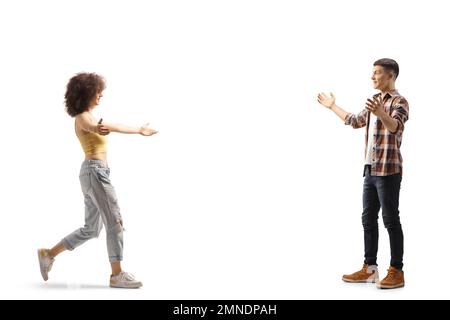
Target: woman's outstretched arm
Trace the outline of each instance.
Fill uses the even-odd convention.
[[[159,132],[155,130],[149,127],[148,128],[149,123],[147,123],[140,127],[133,127],[121,124],[105,123],[104,121],[102,124],[104,128],[110,131],[111,132],[115,132],[127,134],[140,134],[144,136],[150,136],[155,134]]]

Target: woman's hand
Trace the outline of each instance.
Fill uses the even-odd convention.
[[[87,132],[97,133],[98,134],[103,135],[107,135],[112,131],[103,123],[103,119],[100,119],[97,123],[97,121],[89,112],[85,111],[75,117],[75,121],[81,129]]]
[[[148,127],[149,123],[146,123],[140,128],[139,133],[144,136],[151,136],[159,132],[155,130]]]
[[[100,134],[101,135],[108,135],[110,132],[110,130],[105,127],[102,123],[103,119],[101,118],[97,124],[96,127],[96,133]]]

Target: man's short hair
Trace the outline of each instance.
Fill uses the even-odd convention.
[[[398,63],[394,60],[389,58],[382,58],[384,59],[380,59],[374,62],[374,66],[382,66],[385,70],[390,71],[392,71],[394,74],[394,80],[397,79],[397,78],[399,74],[399,67]]]

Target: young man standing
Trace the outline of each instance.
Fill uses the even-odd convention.
[[[399,67],[396,61],[386,58],[378,60],[374,63],[372,79],[374,88],[380,91],[371,99],[367,99],[365,109],[356,115],[346,112],[335,104],[335,97],[331,92],[329,96],[323,93],[318,94],[318,102],[332,111],[344,121],[346,125],[350,125],[354,128],[366,127],[364,180],[362,221],[364,232],[365,260],[362,269],[352,274],[344,275],[342,279],[347,282],[357,283],[364,282],[376,282],[378,287],[384,289],[404,287],[403,258],[403,234],[399,216],[399,196],[402,177],[402,158],[400,150],[405,123],[408,119],[409,111],[408,101],[395,90],[395,82],[399,73]],[[378,214],[381,207],[383,222],[389,233],[391,256],[390,267],[387,275],[383,280],[378,281],[377,259],[378,243]]]

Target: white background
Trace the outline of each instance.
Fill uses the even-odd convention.
[[[445,1],[203,1],[14,1],[0,3],[1,211],[0,298],[207,299],[347,299],[450,298],[447,267],[450,263],[448,201],[448,80],[450,51],[447,44],[449,25]],[[374,60],[384,57],[394,58],[401,64],[397,87],[410,103],[410,119],[406,124],[402,149],[405,163],[401,197],[401,215],[405,236],[405,289],[381,292],[373,286],[342,284],[341,275],[359,269],[363,260],[363,238],[361,216],[364,131],[345,127],[336,116],[315,102],[318,91],[335,92],[338,105],[353,113],[362,110],[365,99],[374,93],[370,78]],[[104,236],[57,258],[47,284],[40,279],[36,255],[37,247],[49,247],[83,224],[84,210],[77,172],[84,156],[73,131],[73,120],[64,112],[63,97],[68,79],[79,71],[94,71],[105,76],[109,84],[96,114],[106,121],[138,125],[148,121],[161,133],[152,137],[110,135],[109,163],[125,223],[125,268],[145,283],[143,289],[134,291],[109,290],[107,286],[110,272]],[[389,264],[388,237],[381,220],[379,262],[382,277]]]

